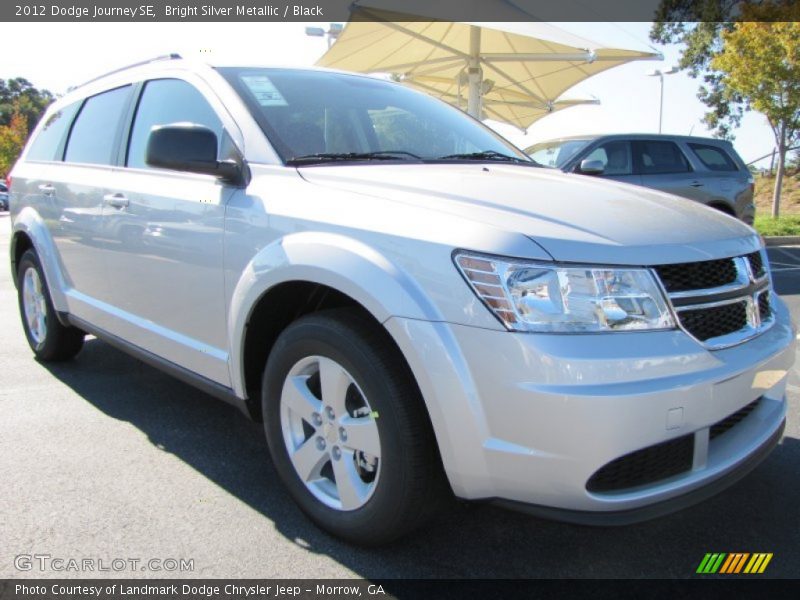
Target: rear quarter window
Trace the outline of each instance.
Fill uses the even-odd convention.
[[[60,161],[63,154],[63,142],[67,132],[81,103],[74,103],[50,115],[32,142],[26,158],[33,161]]]
[[[737,165],[724,149],[710,145],[689,143],[689,146],[705,167],[712,171],[723,172],[734,172],[738,171]]]
[[[84,103],[74,123],[68,139],[64,160],[67,162],[109,165],[113,163],[119,126],[128,103],[131,86],[124,86],[88,98]]]

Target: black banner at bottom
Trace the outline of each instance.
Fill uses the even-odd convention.
[[[468,580],[340,579],[336,580],[288,579],[257,580],[187,579],[136,580],[92,579],[73,580],[41,579],[0,580],[0,600],[294,600],[347,600],[361,598],[380,600],[407,599],[471,599],[596,598],[641,599],[654,600],[660,598],[680,599],[694,597],[707,599],[756,598],[800,598],[800,580],[770,580],[750,578],[712,578],[684,580]]]

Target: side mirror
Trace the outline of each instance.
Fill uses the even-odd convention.
[[[604,171],[604,166],[601,160],[590,160],[586,159],[581,162],[577,172],[588,175],[601,175]]]
[[[209,129],[203,126],[189,123],[179,123],[152,128],[146,150],[145,161],[149,166],[179,171],[211,175],[232,183],[242,183],[242,170],[239,164],[232,160],[218,161],[217,156],[218,143],[217,136]]]

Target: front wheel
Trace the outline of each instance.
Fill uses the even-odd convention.
[[[18,266],[18,301],[24,331],[28,342],[36,357],[44,361],[62,361],[71,359],[81,350],[85,335],[81,330],[61,324],[57,317],[37,254],[32,250],[27,250],[23,255]]]
[[[420,394],[402,357],[382,329],[363,316],[347,309],[307,315],[291,325],[280,335],[270,355],[265,372],[262,399],[267,441],[277,470],[297,504],[320,527],[348,541],[364,545],[384,544],[418,527],[435,513],[446,493],[441,465],[432,431]]]

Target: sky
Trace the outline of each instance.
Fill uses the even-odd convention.
[[[0,40],[0,78],[24,77],[35,85],[58,94],[97,75],[131,63],[176,51],[185,57],[203,57],[213,63],[311,66],[327,50],[326,39],[305,36],[305,26],[327,26],[327,23],[100,23],[78,22],[74,23],[19,23],[4,28]],[[565,93],[564,97],[597,97],[600,105],[578,106],[555,113],[535,122],[525,134],[513,127],[487,122],[513,143],[523,148],[538,142],[558,137],[591,133],[658,132],[659,79],[645,74],[654,69],[666,70],[677,63],[680,54],[677,46],[653,46],[648,37],[650,23],[560,23],[563,29],[612,47],[638,49],[654,48],[665,56],[663,61],[639,61],[620,66],[585,80]],[[701,121],[706,107],[697,98],[699,82],[682,73],[664,76],[663,133],[710,135]],[[736,133],[734,145],[746,163],[768,153],[774,148],[774,139],[765,118],[757,113],[748,113]],[[769,164],[767,158],[757,164]]]

